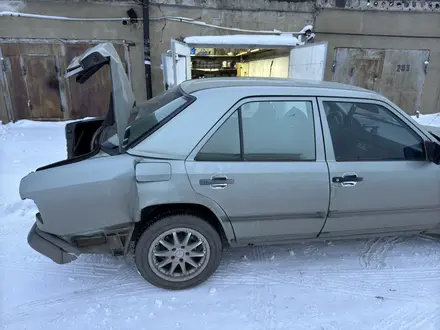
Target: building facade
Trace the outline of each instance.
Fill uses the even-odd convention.
[[[216,35],[230,32],[209,27],[161,19],[167,16],[188,17],[216,25],[246,29],[265,30],[298,31],[307,24],[313,25],[317,41],[328,41],[328,50],[325,79],[348,83],[375,90],[390,98],[411,114],[418,110],[422,113],[440,113],[440,1],[296,0],[149,0],[149,14],[151,66],[153,95],[164,91],[160,56],[170,48],[170,40],[195,35]],[[66,20],[22,17],[0,17],[0,54],[1,60],[0,83],[0,119],[4,122],[21,119],[60,120],[102,115],[107,111],[109,92],[108,72],[104,70],[83,85],[79,85],[63,77],[67,65],[72,58],[97,42],[112,41],[125,63],[137,100],[146,99],[146,86],[144,58],[144,37],[142,21],[133,24],[117,20],[92,21],[86,20],[70,21]],[[83,18],[116,18],[127,17],[127,11],[132,9],[142,18],[142,1],[104,0],[79,0],[75,1],[47,0],[22,1],[18,0],[2,0],[0,4],[0,12],[9,11],[41,15]]]

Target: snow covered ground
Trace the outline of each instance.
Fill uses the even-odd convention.
[[[27,244],[27,233],[34,221],[35,205],[29,201],[21,201],[18,194],[18,185],[21,177],[39,166],[65,158],[64,127],[63,123],[21,122],[0,126],[0,329],[123,329],[235,329],[239,330],[270,329],[408,329],[440,330],[440,242],[421,237],[396,237],[373,239],[309,243],[284,246],[245,248],[225,251],[223,262],[213,277],[198,287],[187,291],[173,292],[157,289],[141,279],[137,273],[131,255],[124,258],[84,255],[71,264],[59,265],[33,251]]]

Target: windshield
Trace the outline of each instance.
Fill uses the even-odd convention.
[[[134,143],[146,135],[152,132],[161,126],[191,103],[193,98],[188,95],[183,94],[179,87],[177,86],[149,100],[139,104],[134,107],[130,116],[127,128],[126,127],[123,143],[124,148]],[[108,143],[116,147],[118,144],[118,138],[113,128],[112,135],[106,134],[106,136],[110,136],[104,144],[104,145],[108,145]]]

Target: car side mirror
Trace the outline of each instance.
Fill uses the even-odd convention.
[[[440,144],[437,143],[432,141],[425,141],[424,146],[425,144],[425,148],[427,155],[428,160],[438,165],[439,163],[440,165]]]

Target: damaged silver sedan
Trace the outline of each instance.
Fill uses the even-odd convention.
[[[144,103],[137,104],[119,57],[111,44],[105,43],[90,49],[70,63],[67,74],[82,83],[105,65],[110,65],[113,86],[107,117],[73,122],[66,125],[68,159],[40,168],[23,178],[20,185],[21,198],[34,200],[38,208],[35,225],[30,230],[28,241],[32,248],[60,264],[69,263],[83,253],[107,253],[117,256],[126,255],[131,242],[135,243],[135,262],[140,274],[153,285],[169,289],[182,289],[198,285],[210,277],[219,265],[224,247],[293,242],[303,240],[349,238],[366,236],[440,232],[440,149],[437,137],[419,125],[389,100],[373,92],[341,84],[274,79],[203,79],[187,81]]]

